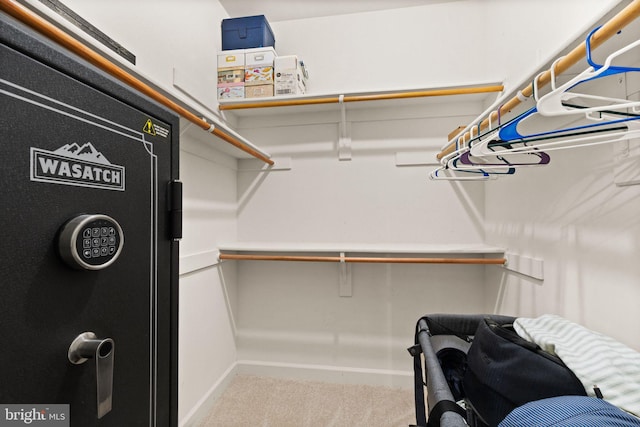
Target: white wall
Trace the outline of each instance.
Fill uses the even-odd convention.
[[[481,243],[483,239],[482,221],[483,205],[483,186],[478,184],[468,186],[462,197],[448,185],[428,181],[428,167],[396,167],[396,152],[401,152],[412,146],[410,138],[422,137],[425,141],[431,139],[431,149],[437,149],[438,142],[444,142],[438,136],[456,126],[457,118],[352,122],[352,161],[339,161],[336,146],[338,134],[336,124],[246,129],[245,133],[250,136],[257,135],[265,141],[265,146],[270,147],[270,142],[277,145],[278,155],[291,157],[292,170],[264,173],[240,171],[238,185],[241,203],[239,213],[239,239],[244,241],[370,243],[433,243]],[[299,150],[301,144],[314,147],[312,152],[289,152],[281,145],[285,140],[290,150]]]
[[[613,183],[612,149],[609,145],[553,155],[553,164],[546,168],[523,171],[512,178],[487,184],[487,239],[490,243],[507,246],[511,251],[544,260],[544,282],[539,282],[508,273],[494,275],[488,286],[488,296],[501,312],[533,317],[546,313],[555,313],[611,336],[636,349],[640,349],[640,312],[636,304],[640,297],[640,268],[636,258],[640,247],[640,224],[638,220],[640,187],[616,187]]]
[[[413,332],[417,319],[422,315],[438,312],[457,313],[480,312],[483,301],[483,266],[467,266],[456,268],[440,265],[408,265],[386,264],[366,265],[356,264],[351,266],[352,296],[339,297],[339,264],[333,263],[280,263],[252,261],[242,263],[238,270],[238,308],[236,313],[238,357],[241,362],[252,363],[255,373],[269,373],[274,364],[281,368],[281,375],[338,382],[352,382],[408,388],[412,387],[411,358],[405,350],[413,344]]]
[[[235,282],[235,270],[231,264],[223,270],[219,264],[215,266],[217,253],[214,249],[220,241],[234,240],[237,234],[236,203],[236,178],[237,160],[207,147],[204,141],[197,141],[194,137],[211,138],[198,129],[187,131],[181,141],[181,179],[184,185],[184,236],[181,242],[181,258],[179,332],[179,416],[182,421],[197,420],[209,406],[210,402],[224,387],[237,358],[233,322],[229,315],[236,300]]]
[[[345,92],[427,87],[468,82],[499,79],[503,76],[482,60],[483,50],[487,36],[481,19],[484,15],[484,2],[460,1],[426,6],[299,20],[276,22],[272,25],[276,38],[276,49],[280,55],[296,54],[303,58],[311,74],[309,86],[314,92]],[[462,29],[462,36],[458,32],[457,27]]]
[[[182,96],[173,86],[174,68],[178,71],[182,80],[187,80],[190,91],[200,102],[213,110],[217,109],[216,89],[217,77],[215,71],[217,60],[217,52],[221,47],[220,20],[229,16],[217,0],[208,1],[190,0],[181,1],[165,0],[66,0],[62,2],[131,52],[136,56],[136,69],[165,89]]]
[[[335,124],[245,129],[246,134],[259,136],[280,155],[291,157],[291,170],[268,172],[242,171],[248,161],[241,161],[238,182],[240,204],[238,234],[240,241],[367,244],[377,245],[479,243],[483,241],[484,186],[478,183],[462,187],[429,182],[426,167],[398,167],[395,163],[395,152],[413,144],[411,139],[420,135],[428,141],[458,125],[455,118],[352,122],[353,160],[339,161],[336,149],[337,129]],[[411,361],[405,349],[412,344],[412,331],[420,315],[436,312],[480,312],[483,307],[483,266],[352,265],[351,270],[353,293],[351,297],[339,297],[339,264],[256,262],[238,263],[238,307],[234,315],[238,329],[238,358],[253,365],[256,372],[270,372],[268,368],[276,362],[288,376],[314,377],[334,381],[350,381],[411,387]],[[369,372],[352,379],[348,374],[365,368]],[[312,366],[316,372],[300,372],[301,366]]]
[[[392,10],[279,22],[271,23],[276,39],[276,50],[281,55],[296,54],[303,58],[311,74],[309,86],[315,93],[332,93],[430,87],[480,82],[505,82],[507,90],[514,89],[518,81],[544,62],[566,41],[574,37],[615,4],[616,0],[515,1],[511,0],[460,0]]]
[[[620,0],[564,0],[560,2],[553,0],[523,1],[501,0],[492,0],[482,3],[487,5],[486,13],[483,19],[483,25],[487,35],[484,58],[491,70],[501,70],[507,92],[523,88],[522,78],[526,78],[528,84],[533,77],[532,73],[537,70],[546,70],[545,63],[550,62],[560,56],[560,51],[581,34],[594,28],[596,21],[620,2]]]

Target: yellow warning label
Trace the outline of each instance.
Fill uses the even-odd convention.
[[[156,136],[156,133],[155,128],[151,120],[149,119],[148,119],[143,128],[143,132],[147,133],[153,136]]]

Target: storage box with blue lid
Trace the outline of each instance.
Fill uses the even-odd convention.
[[[275,39],[269,23],[264,15],[256,15],[256,16],[222,19],[222,50],[245,49],[275,46]]]

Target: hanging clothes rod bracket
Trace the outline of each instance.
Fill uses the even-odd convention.
[[[340,252],[339,275],[339,297],[352,297],[353,294],[352,289],[352,283],[351,266],[345,260],[345,252]]]
[[[348,161],[352,160],[351,131],[351,123],[347,122],[346,117],[346,106],[344,101],[345,95],[341,94],[338,101],[340,105],[341,113],[341,119],[338,126],[338,130],[339,134],[338,139],[338,157],[340,161]]]

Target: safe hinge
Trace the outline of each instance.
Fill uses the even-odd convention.
[[[174,180],[169,183],[169,203],[170,225],[171,240],[177,241],[182,238],[183,202],[183,186],[181,181],[177,180]]]

